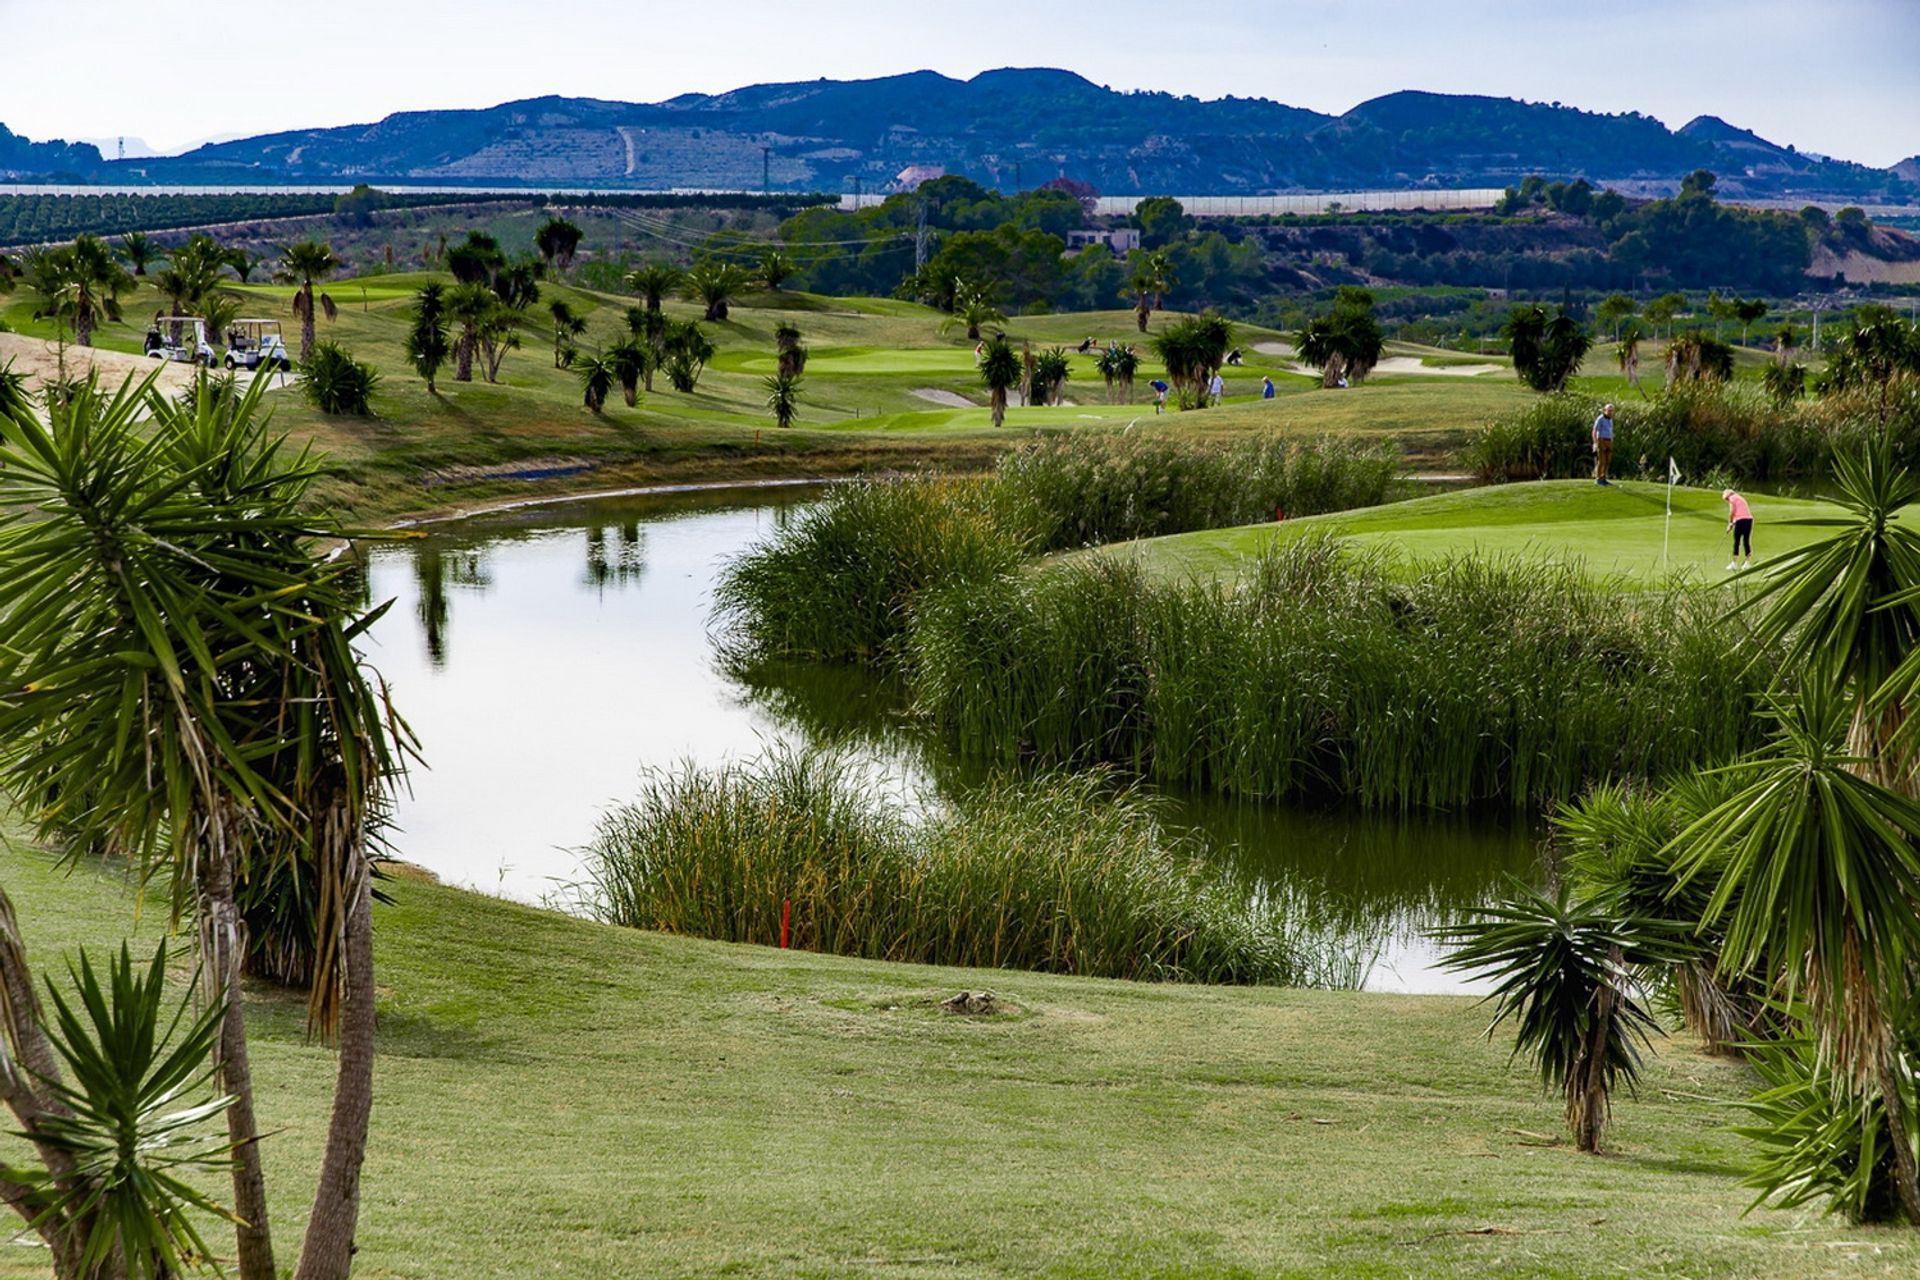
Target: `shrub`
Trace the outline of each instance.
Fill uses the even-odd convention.
[[[372,366],[355,360],[345,349],[330,341],[317,342],[308,358],[300,367],[297,378],[301,391],[315,408],[328,415],[370,415],[370,396],[381,377]]]
[[[791,903],[792,946],[884,960],[1142,979],[1242,983],[1296,983],[1306,976],[1283,914],[1208,870],[1193,847],[1164,828],[1153,800],[1094,775],[991,782],[961,798],[953,811],[915,827],[898,818],[896,805],[862,787],[839,757],[779,751],[757,762],[649,774],[638,801],[606,815],[588,852],[589,881],[579,891],[587,910],[610,923],[760,945],[779,944],[784,904]]]

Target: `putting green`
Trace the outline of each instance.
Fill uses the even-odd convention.
[[[1709,582],[1726,578],[1730,547],[1725,505],[1717,491],[1679,487],[1673,489],[1670,534],[1666,514],[1667,488],[1654,483],[1621,482],[1604,488],[1585,481],[1550,481],[1469,489],[1353,512],[1179,535],[1124,544],[1157,571],[1179,576],[1229,577],[1276,540],[1324,530],[1407,563],[1465,553],[1577,562],[1594,574],[1650,587],[1680,577]],[[1756,563],[1820,537],[1826,530],[1809,522],[1841,513],[1832,503],[1746,494],[1754,514]]]

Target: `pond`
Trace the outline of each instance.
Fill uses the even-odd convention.
[[[532,902],[563,898],[601,812],[633,796],[642,769],[751,756],[772,743],[840,743],[903,805],[925,805],[958,770],[937,757],[900,713],[897,693],[864,672],[798,667],[751,686],[724,672],[709,625],[712,586],[721,565],[819,496],[810,488],[678,492],[524,507],[425,527],[421,538],[376,546],[367,560],[372,596],[395,604],[373,630],[368,654],[419,737],[427,765],[414,769],[397,811],[396,852],[449,882]],[[1370,988],[1415,991],[1460,990],[1457,978],[1435,970],[1425,928],[1489,897],[1504,874],[1529,871],[1536,843],[1526,826],[1446,817],[1387,819],[1174,796],[1172,819],[1193,826],[1222,865],[1256,892],[1288,896],[1347,954]]]

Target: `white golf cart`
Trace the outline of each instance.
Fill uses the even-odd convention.
[[[227,332],[228,348],[223,362],[228,370],[240,369],[255,370],[263,367],[270,370],[289,371],[294,367],[282,338],[280,322],[272,319],[244,318],[230,322]]]
[[[170,362],[198,364],[211,368],[217,362],[217,356],[207,339],[205,322],[201,317],[156,315],[145,337],[144,348],[147,357]]]

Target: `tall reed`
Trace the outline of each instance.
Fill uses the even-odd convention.
[[[835,492],[728,566],[717,590],[717,617],[736,661],[794,657],[836,661],[886,662],[894,656],[915,596],[935,585],[988,582],[1030,555],[1085,545],[1270,519],[1277,508],[1299,515],[1378,503],[1392,495],[1400,466],[1390,446],[1337,439],[1294,441],[1269,434],[1216,445],[1162,433],[1099,432],[1050,435],[1008,452],[989,476],[976,479],[920,477],[858,483]]]
[[[1168,784],[1250,797],[1351,799],[1376,810],[1461,806],[1490,800],[1521,806],[1573,793],[1589,780],[1610,776],[1658,776],[1695,763],[1728,758],[1752,727],[1751,698],[1758,677],[1727,656],[1723,598],[1687,592],[1626,598],[1568,568],[1527,562],[1449,561],[1403,582],[1376,560],[1343,552],[1327,539],[1300,539],[1270,551],[1239,584],[1168,583],[1151,577],[1132,560],[1101,555],[927,595],[919,610],[909,665],[916,703],[961,754],[993,763],[1120,764]]]
[[[856,780],[839,757],[779,750],[758,761],[650,774],[637,801],[606,815],[589,850],[582,903],[608,922],[737,942],[778,944],[785,904],[791,904],[791,944],[798,948],[871,958],[959,966],[1013,968],[1120,978],[1235,983],[1295,983],[1320,971],[1305,963],[1280,906],[1260,903],[1197,859],[1198,847],[1163,827],[1155,801],[1097,774],[994,782],[961,797],[953,812],[914,825]]]

